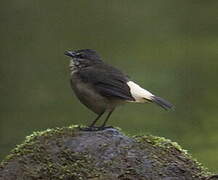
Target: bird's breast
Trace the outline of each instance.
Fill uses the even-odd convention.
[[[80,80],[76,75],[76,73],[72,76],[71,81],[71,85],[76,95],[80,101],[82,103],[87,107],[96,113],[99,114],[105,110],[108,109],[110,109],[110,104],[107,99],[99,94],[89,83],[85,83]]]

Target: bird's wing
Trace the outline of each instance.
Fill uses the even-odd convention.
[[[80,71],[79,75],[81,79],[83,82],[91,84],[95,90],[103,96],[104,96],[108,98],[116,98],[129,101],[134,101],[134,99],[131,94],[129,86],[127,84],[128,80],[127,76],[118,70],[112,67],[108,68],[109,67],[90,67],[88,68],[84,68],[84,69]]]

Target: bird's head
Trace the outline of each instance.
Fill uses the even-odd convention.
[[[73,66],[81,67],[85,67],[90,66],[97,63],[102,62],[101,58],[95,50],[89,49],[84,49],[80,50],[70,51],[65,51],[65,55],[69,56],[70,58],[71,56],[71,64],[75,65]]]

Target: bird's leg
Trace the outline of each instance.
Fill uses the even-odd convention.
[[[98,115],[94,120],[91,125],[85,128],[80,128],[81,130],[86,131],[95,131],[99,130],[98,127],[96,127],[94,126],[98,120],[104,113],[106,111],[104,111]]]
[[[94,127],[94,126],[98,120],[104,113],[106,111],[104,111],[97,116],[97,117],[92,123],[89,127],[92,128],[90,127]]]
[[[114,108],[110,111],[109,112],[106,118],[100,128],[101,129],[112,128],[112,126],[105,127],[106,124],[109,118],[114,110]]]

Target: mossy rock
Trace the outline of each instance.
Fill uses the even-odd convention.
[[[151,136],[141,136],[129,137],[120,132],[118,129],[111,128],[100,131],[82,131],[76,126],[72,126],[65,128],[50,129],[42,132],[36,132],[26,138],[25,142],[14,149],[1,164],[0,169],[0,179],[4,180],[77,180],[138,180],[204,180],[210,173],[180,147],[177,143],[173,143],[168,139]]]

